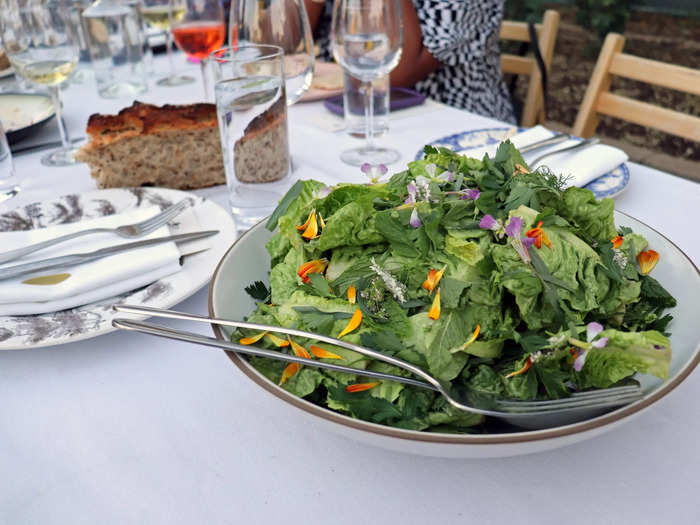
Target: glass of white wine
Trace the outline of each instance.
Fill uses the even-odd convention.
[[[360,80],[364,84],[365,100],[365,129],[366,145],[345,151],[341,155],[341,160],[351,165],[360,166],[366,163],[372,165],[389,164],[401,158],[399,152],[394,149],[375,146],[373,141],[374,131],[373,123],[374,111],[374,100],[373,81],[382,76],[386,75],[398,65],[401,57],[403,42],[403,30],[400,0],[336,0],[334,6],[331,33],[332,45],[334,58],[348,74]]]
[[[0,34],[3,46],[16,73],[30,82],[45,86],[49,89],[54,105],[57,123],[62,141],[62,147],[49,153],[41,159],[42,164],[49,166],[65,166],[77,163],[72,156],[76,149],[69,141],[62,117],[59,86],[69,78],[78,65],[79,51],[73,28],[69,20],[69,7],[56,0],[38,2],[34,0],[1,0],[0,5]]]
[[[172,46],[173,40],[171,31],[170,12],[172,10],[172,19],[177,22],[181,21],[185,14],[187,9],[186,4],[184,0],[143,0],[140,10],[143,17],[148,26],[158,29],[164,32],[166,36],[166,47],[170,68],[170,74],[156,82],[158,85],[171,87],[189,84],[195,81],[193,77],[186,75],[176,73],[172,53]]]

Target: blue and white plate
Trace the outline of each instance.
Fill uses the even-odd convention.
[[[447,136],[431,142],[431,146],[448,148],[461,153],[471,149],[499,143],[516,133],[525,130],[514,127],[501,127],[466,131]],[[617,196],[629,185],[630,175],[628,166],[624,163],[612,171],[593,180],[583,187],[592,191],[598,199]],[[416,159],[422,158],[423,154],[422,150],[416,154]]]

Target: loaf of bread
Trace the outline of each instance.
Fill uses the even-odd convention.
[[[174,105],[156,106],[135,101],[132,106],[124,109],[117,115],[106,115],[94,114],[88,119],[87,132],[89,140],[75,155],[76,159],[89,165],[93,176],[101,188],[128,187],[147,185],[184,189],[194,189],[225,183],[225,174],[221,151],[221,144],[216,115],[216,107],[212,104]]]

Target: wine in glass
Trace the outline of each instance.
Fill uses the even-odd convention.
[[[0,29],[3,46],[16,73],[30,82],[48,87],[54,105],[57,123],[61,137],[62,147],[49,153],[41,159],[42,164],[49,166],[64,166],[76,163],[72,155],[77,149],[69,142],[62,115],[59,86],[69,78],[78,65],[79,51],[73,28],[69,19],[69,11],[62,2],[55,0],[40,2],[33,0],[2,1],[0,12]]]
[[[172,18],[176,23],[180,21],[184,18],[187,8],[184,0],[143,0],[140,10],[143,18],[148,26],[163,31],[166,36],[166,48],[170,69],[170,74],[155,83],[162,86],[178,86],[188,84],[194,82],[194,78],[186,75],[176,73],[172,55],[171,10],[172,12]]]
[[[314,65],[314,46],[309,20],[303,0],[270,0],[263,2],[256,0],[233,0],[231,4],[229,44],[235,48],[239,45],[255,44],[274,45],[281,47],[284,53],[287,104],[292,106],[309,88],[312,81]]]
[[[206,64],[211,52],[222,47],[225,39],[225,28],[223,8],[219,0],[170,0],[170,19],[172,35],[178,47],[190,57],[199,60],[205,94],[205,98],[209,99],[209,94],[206,71]],[[184,14],[177,21],[174,5],[184,5],[186,9]]]
[[[365,163],[372,165],[388,164],[396,161],[401,157],[397,150],[376,146],[373,141],[373,124],[374,104],[373,81],[394,69],[400,60],[403,41],[403,30],[400,0],[336,0],[334,6],[331,32],[333,54],[335,59],[347,73],[363,82],[365,95],[365,129],[366,145],[346,151],[341,154],[341,160],[351,165],[360,166]]]

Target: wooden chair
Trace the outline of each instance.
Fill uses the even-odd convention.
[[[501,57],[502,69],[504,73],[519,75],[526,75],[530,77],[520,125],[529,127],[545,120],[544,99],[542,93],[542,78],[535,58],[530,56],[526,57],[503,53]],[[535,24],[539,48],[547,71],[549,71],[555,46],[560,16],[556,10],[546,10],[541,24]],[[510,21],[503,21],[500,32],[500,39],[524,42],[531,42],[527,23]]]
[[[697,95],[700,95],[700,70],[660,62],[622,53],[625,41],[624,36],[610,32],[606,37],[572,130],[572,134],[587,138],[593,135],[598,124],[600,114],[611,116],[695,141],[700,142],[700,118],[677,111],[654,105],[611,93],[609,88],[614,75]]]

